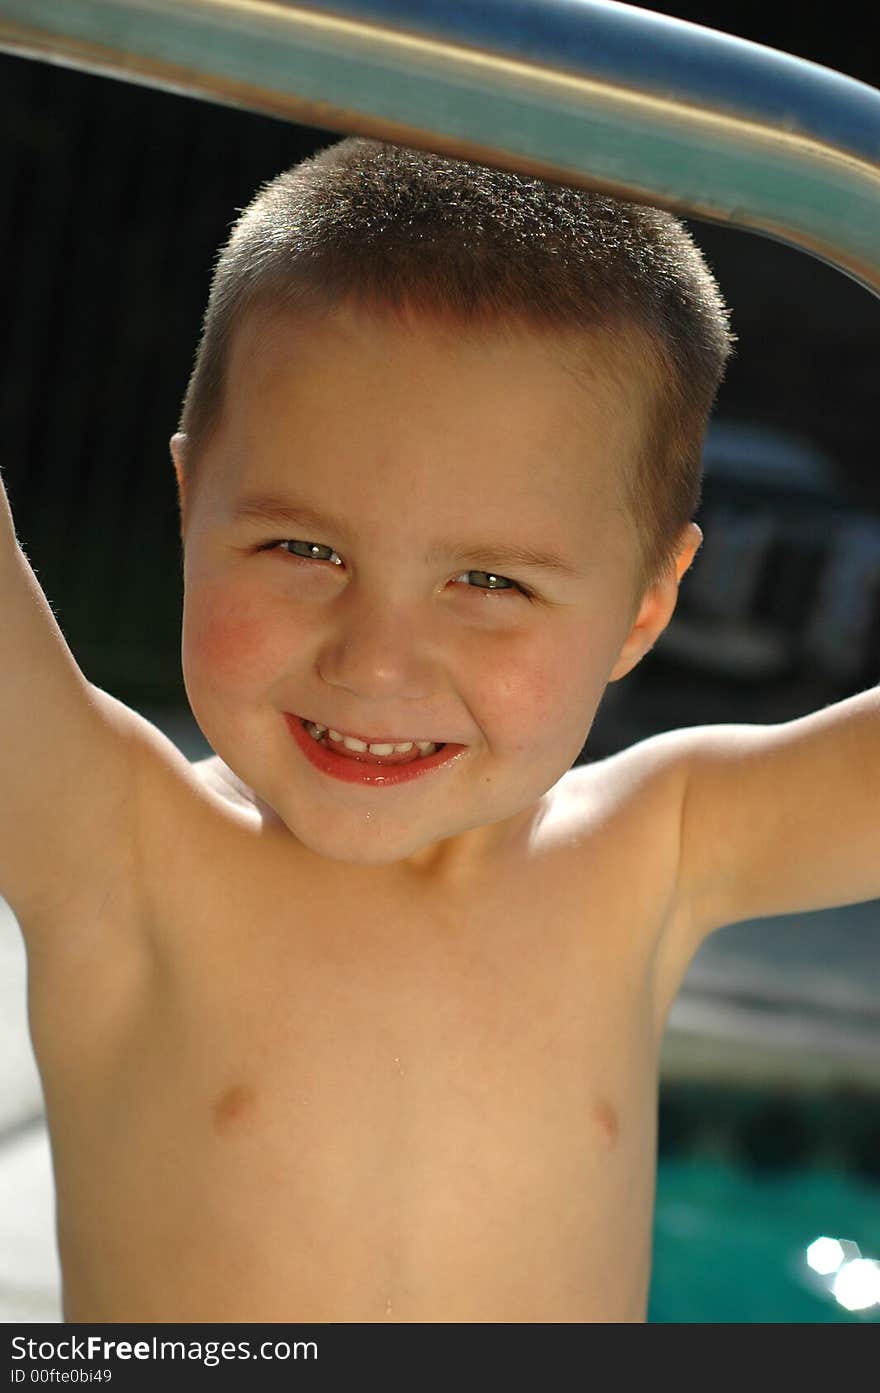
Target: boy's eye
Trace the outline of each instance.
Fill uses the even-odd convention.
[[[279,547],[290,549],[287,553],[303,560],[310,559],[331,561],[335,565],[341,565],[341,558],[327,545],[293,539],[286,539],[268,544],[261,550],[269,550]],[[485,586],[479,584],[473,587],[486,593],[503,593],[511,590],[520,593],[526,598],[531,598],[530,593],[518,583],[505,577],[492,573],[475,570],[460,572],[458,578],[471,576],[478,577],[487,582]],[[322,557],[321,553],[330,553]],[[298,547],[302,550],[292,550]]]
[[[342,561],[332,549],[323,544],[286,539],[278,542],[270,543],[267,550],[278,546],[292,548],[296,547],[303,548],[303,552],[291,552],[290,554],[311,559],[329,560],[331,558],[319,556],[320,552],[330,552],[331,557],[335,558],[333,564],[340,565]]]
[[[474,570],[461,572],[456,579],[460,579],[461,576],[475,576],[485,578],[488,583],[485,588],[489,594],[512,589],[525,593],[516,582],[495,574]],[[482,584],[475,588],[482,589]]]

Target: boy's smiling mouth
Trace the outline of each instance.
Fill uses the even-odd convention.
[[[372,754],[369,749],[351,750],[342,743],[330,742],[327,728],[318,739],[311,731],[311,723],[302,717],[284,712],[285,722],[296,743],[311,765],[324,774],[346,782],[377,787],[391,786],[408,782],[455,762],[466,752],[467,746],[447,742],[436,746],[432,743],[423,755],[414,741],[412,750],[396,752],[386,756]]]
[[[443,749],[446,743],[400,738],[370,738],[360,735],[350,735],[300,716],[300,722],[311,738],[343,756],[366,762],[395,765],[429,757]]]

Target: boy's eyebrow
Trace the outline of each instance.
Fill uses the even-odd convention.
[[[556,573],[571,578],[583,579],[583,574],[556,553],[525,545],[491,541],[483,542],[457,542],[437,540],[425,558],[430,562],[446,560],[457,562],[476,559],[491,560],[500,566],[524,566]],[[315,528],[320,533],[331,533],[347,544],[350,539],[349,529],[342,522],[305,504],[273,494],[256,494],[242,497],[233,504],[230,515],[232,522],[256,522],[265,524]]]

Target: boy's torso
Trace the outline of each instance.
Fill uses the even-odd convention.
[[[189,767],[161,742],[143,773],[144,827],[139,863],[149,905],[128,885],[111,885],[69,925],[67,947],[29,963],[31,1028],[43,1080],[54,1156],[66,1320],[151,1321],[640,1321],[646,1312],[654,1186],[657,1060],[666,1015],[683,973],[671,916],[670,812],[615,786],[610,763],[577,768],[550,792],[527,854],[513,854],[467,890],[441,899],[305,853],[290,837],[266,832],[209,763]]]

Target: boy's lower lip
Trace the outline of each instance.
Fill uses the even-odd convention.
[[[342,781],[376,787],[398,785],[426,775],[450,762],[461,754],[467,747],[459,744],[447,743],[434,754],[397,765],[381,765],[363,762],[340,755],[324,744],[315,740],[304,728],[300,716],[285,712],[284,717],[291,735],[310,763],[322,773]]]

